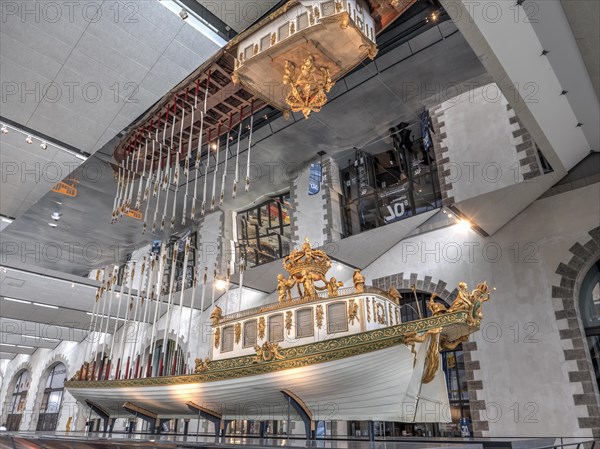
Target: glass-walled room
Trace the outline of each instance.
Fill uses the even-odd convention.
[[[397,126],[390,128],[387,133],[360,149],[356,149],[343,160],[339,161],[342,193],[342,217],[345,237],[389,224],[441,207],[442,201],[435,157],[429,134],[421,133],[421,137],[415,137],[414,132],[415,126],[411,127],[406,123],[401,123]]]

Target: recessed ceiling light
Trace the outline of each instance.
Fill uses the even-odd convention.
[[[56,221],[60,220],[62,213],[61,215],[58,211],[54,211],[51,215],[51,218]]]
[[[32,144],[33,142],[32,136],[30,135],[29,134],[25,140],[27,144]]]
[[[49,222],[48,225],[53,228],[55,228],[59,225],[57,223],[53,223]]]
[[[10,302],[13,302],[25,304],[31,304],[31,302],[29,301],[22,300],[13,298],[5,297],[3,299]]]
[[[182,20],[186,20],[188,17],[189,16],[187,11],[184,9],[182,9],[179,14]]]
[[[74,288],[75,287],[75,283],[73,281],[71,284],[71,288]]]
[[[6,223],[12,223],[14,220],[10,218],[6,217],[1,217],[1,221],[5,222]]]
[[[26,349],[33,349],[35,348],[31,346],[21,345],[16,345],[16,347]]]
[[[46,308],[54,309],[58,309],[59,307],[51,305],[39,303],[34,302],[33,305]]]

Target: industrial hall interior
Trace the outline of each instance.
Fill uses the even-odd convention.
[[[0,0],[0,449],[141,449],[318,447],[336,449],[595,449],[600,433],[600,0]]]

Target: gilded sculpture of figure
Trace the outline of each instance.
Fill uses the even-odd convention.
[[[201,358],[196,358],[195,361],[195,366],[194,373],[197,374],[201,373],[209,369],[208,368],[208,367],[210,360],[207,356],[203,361]]]
[[[470,310],[473,304],[472,304],[469,293],[467,288],[467,284],[464,282],[459,282],[458,287],[458,293],[456,298],[453,302],[448,312],[466,311]]]
[[[446,306],[442,304],[435,301],[434,300],[437,296],[437,294],[433,293],[430,298],[427,304],[427,306],[430,310],[432,312],[432,316],[436,316],[447,312],[447,310]]]
[[[330,297],[339,295],[338,294],[338,289],[343,286],[343,282],[339,281],[334,277],[331,277],[328,283],[327,282],[327,287],[328,293]]]
[[[210,316],[211,321],[213,326],[218,325],[222,317],[222,310],[217,304],[213,310]]]
[[[388,295],[392,301],[398,305],[400,305],[400,301],[403,299],[401,295],[395,287],[390,287],[388,290]]]
[[[277,285],[278,295],[278,299],[280,303],[288,301],[292,299],[291,289],[294,285],[296,283],[294,279],[286,279],[281,273],[277,277],[278,287]]]
[[[365,278],[362,274],[360,269],[355,269],[355,271],[353,275],[353,280],[356,291],[356,293],[363,293],[364,291]]]
[[[301,281],[304,288],[303,297],[312,297],[316,295],[316,291],[313,278],[312,277],[306,270],[302,270],[302,274]]]

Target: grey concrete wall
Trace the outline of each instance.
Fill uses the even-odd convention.
[[[539,175],[537,160],[531,138],[518,119],[496,84],[490,84],[462,94],[446,101],[431,111],[435,132],[433,136],[434,144],[440,167],[440,177],[445,203],[456,203],[518,183],[530,177]]]
[[[469,384],[472,402],[472,414],[481,436],[572,436],[591,437],[598,424],[598,401],[594,391],[588,391],[591,379],[587,353],[574,345],[584,345],[580,335],[573,341],[565,330],[577,325],[566,318],[574,313],[573,306],[563,308],[563,296],[577,294],[573,288],[557,289],[562,280],[556,270],[562,262],[568,262],[577,248],[587,243],[592,233],[597,239],[600,204],[589,199],[600,197],[600,184],[595,184],[535,202],[491,238],[481,237],[472,231],[453,226],[405,239],[364,270],[368,282],[382,278],[387,282],[394,282],[399,273],[413,273],[420,281],[426,279],[451,292],[460,281],[466,281],[471,289],[477,283],[485,280],[497,289],[490,301],[483,305],[484,319],[481,330],[472,336],[467,369],[472,373]],[[587,373],[586,386],[580,382],[585,374],[572,373]],[[584,249],[579,252],[592,258],[590,251]]]

